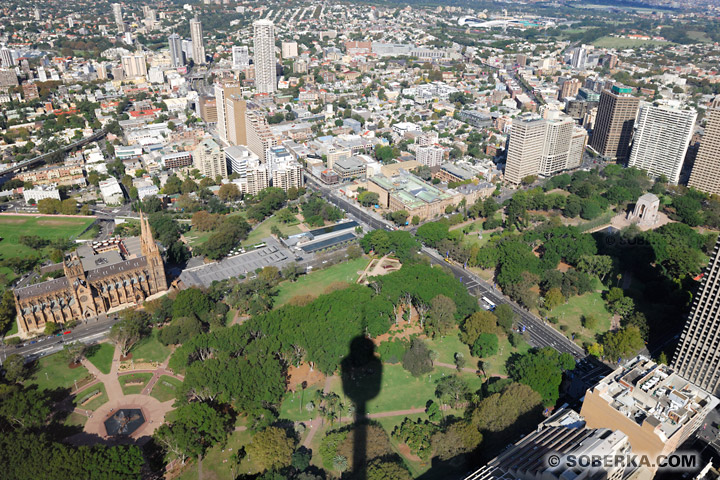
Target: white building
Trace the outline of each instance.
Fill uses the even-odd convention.
[[[273,187],[280,188],[287,192],[288,188],[300,188],[304,186],[304,181],[302,167],[299,163],[294,160],[278,165],[272,173],[272,177]]]
[[[403,135],[408,132],[417,132],[421,130],[420,126],[414,123],[406,122],[400,122],[393,125],[392,126],[393,131],[399,135]]]
[[[271,94],[276,91],[276,67],[274,25],[272,21],[267,19],[262,19],[253,23],[254,37],[254,56],[255,78],[256,89],[258,93],[266,93]]]
[[[282,46],[281,50],[282,54],[282,59],[294,58],[298,56],[298,46],[297,42],[282,42]]]
[[[124,199],[124,195],[121,187],[117,179],[113,177],[111,177],[106,180],[99,183],[101,194],[106,205],[118,205],[123,203]]]
[[[243,70],[249,67],[250,62],[249,49],[247,46],[232,46],[232,59],[233,69],[239,70]]]
[[[419,146],[416,150],[416,160],[421,164],[431,167],[439,165],[443,162],[445,149],[438,145],[429,145],[425,146]]]
[[[262,190],[270,186],[270,176],[268,170],[267,165],[261,164],[259,160],[253,159],[249,159],[247,163],[247,169],[245,178],[238,179],[232,182],[236,184],[242,193],[253,195],[257,194]]]
[[[205,64],[205,52],[203,40],[203,32],[201,23],[196,17],[190,20],[190,28],[192,44],[192,56],[195,63],[199,65]]]
[[[240,145],[236,146],[228,147],[224,149],[227,166],[231,173],[238,174],[241,179],[245,178],[247,176],[248,164],[259,163],[259,157],[245,146]]]
[[[118,3],[112,4],[112,9],[114,17],[114,20],[118,29],[118,32],[124,32],[124,24],[122,10],[122,6]]]
[[[125,78],[132,78],[147,75],[147,67],[145,61],[145,56],[142,54],[136,54],[134,55],[123,55],[121,58],[122,67]]]
[[[28,204],[33,203],[29,201],[32,200],[36,203],[41,200],[50,198],[53,199],[60,200],[60,194],[56,184],[49,185],[38,185],[31,189],[23,189],[23,196],[26,203]]]
[[[691,109],[681,110],[677,102],[657,102],[653,104],[646,104],[641,107],[635,124],[636,128],[628,166],[646,171],[649,176],[654,178],[664,174],[672,184],[677,184],[693,131],[697,112]]]

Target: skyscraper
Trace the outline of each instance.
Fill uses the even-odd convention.
[[[272,21],[266,19],[262,19],[253,23],[254,35],[254,60],[256,89],[258,93],[266,93],[270,94],[276,91],[276,63],[275,50],[274,25]]]
[[[195,17],[190,22],[190,28],[192,44],[192,51],[193,61],[199,65],[205,64],[205,51],[203,41],[202,23]]]
[[[168,38],[170,51],[171,63],[172,67],[176,68],[184,65],[184,60],[182,48],[182,41],[179,35],[173,32]]]
[[[249,50],[247,46],[232,46],[232,57],[233,69],[244,70],[249,66]]]
[[[131,55],[125,55],[121,57],[121,64],[125,78],[130,78],[147,75],[147,68],[144,55],[141,53]]]
[[[654,178],[664,174],[672,184],[677,184],[693,131],[697,112],[693,110],[680,110],[678,103],[661,102],[641,106],[637,119],[631,154],[627,165],[646,171],[648,175]]]
[[[718,292],[718,283],[720,279],[720,241],[718,241],[712,254],[711,259],[704,273],[701,285],[695,295],[691,309],[673,359],[673,367],[679,375],[700,387],[716,395],[720,394],[720,353],[718,333],[720,332],[720,315],[717,310],[720,305],[720,296]]]
[[[118,29],[120,33],[124,32],[124,24],[122,10],[122,6],[118,3],[112,4],[112,9],[114,17],[114,20]]]
[[[720,194],[720,96],[717,96],[706,113],[707,122],[705,128],[700,144],[696,159],[692,169],[688,184],[688,186],[711,194]]]
[[[578,167],[581,163],[587,136],[585,130],[576,126],[573,119],[556,111],[547,112],[547,118],[542,118],[536,115],[532,115],[517,119],[513,122],[510,135],[505,172],[505,179],[516,184],[521,183],[523,178],[530,175],[536,175],[549,176],[567,169]]]
[[[201,174],[213,178],[220,176],[227,179],[227,166],[224,152],[216,142],[211,138],[207,138],[197,145],[193,151],[192,155],[193,159],[193,166],[199,170]]]
[[[639,104],[639,99],[631,95],[632,88],[615,85],[611,90],[604,90],[600,97],[594,131],[590,144],[592,148],[602,156],[606,158],[624,160],[628,157],[633,128]]]
[[[233,94],[241,95],[241,87],[237,84],[225,84],[217,83],[214,87],[217,109],[217,128],[218,134],[221,140],[229,143],[227,111],[226,110],[226,98]]]
[[[7,48],[2,48],[0,51],[0,66],[5,68],[9,68],[15,66],[16,62],[15,57],[15,51]]]

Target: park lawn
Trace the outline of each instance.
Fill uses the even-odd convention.
[[[163,345],[157,338],[159,329],[153,327],[151,334],[141,339],[131,350],[133,357],[133,361],[156,362],[161,363],[165,361],[171,352],[170,347]]]
[[[368,264],[368,259],[364,257],[351,260],[323,269],[311,272],[307,275],[302,276],[295,282],[286,281],[281,283],[278,288],[279,292],[275,300],[275,306],[281,306],[288,302],[293,296],[310,294],[316,296],[323,294],[326,288],[330,285],[336,282],[354,283],[358,277],[358,271],[362,271]]]
[[[406,417],[413,421],[419,420],[427,420],[427,416],[424,412],[420,414],[413,414],[379,418],[374,420],[380,424],[389,436],[391,445],[401,458],[410,471],[413,478],[417,478],[426,472],[432,465],[432,460],[424,461],[425,460],[415,461],[407,458],[400,453],[399,448],[399,442],[391,436],[394,428],[401,424]]]
[[[183,236],[188,240],[188,242],[191,247],[195,247],[201,245],[206,242],[213,233],[212,231],[202,232],[192,228]]]
[[[94,411],[108,401],[108,396],[106,392],[105,385],[101,382],[94,385],[79,392],[73,397],[73,405],[82,409]],[[83,406],[81,402],[88,398],[88,395],[98,390],[101,393]]]
[[[223,445],[216,445],[208,450],[205,455],[202,466],[203,472],[203,478],[210,478],[220,480],[232,480],[230,457],[237,452],[243,447],[251,443],[252,434],[249,430],[243,431],[233,431],[228,437],[227,442]],[[236,474],[252,474],[261,471],[260,467],[251,460],[245,457],[240,464]],[[198,477],[198,468],[196,462],[192,462],[190,466],[178,478],[178,480],[196,480]],[[223,462],[227,459],[227,463]]]
[[[454,364],[456,352],[462,353],[466,360],[466,366],[474,368],[473,362],[477,363],[477,358],[472,357],[468,346],[460,341],[459,336],[459,329],[455,328],[445,336],[432,339],[426,339],[425,342],[430,349],[438,353],[437,361],[443,363]]]
[[[271,230],[273,226],[278,226],[281,232],[285,235],[289,236],[301,233],[302,230],[298,227],[299,222],[284,224],[278,220],[277,216],[271,216],[256,226],[249,234],[248,238],[241,243],[242,246],[249,246],[260,243],[265,238],[271,236]]]
[[[527,342],[523,342],[516,348],[511,345],[506,335],[498,335],[499,346],[498,353],[494,356],[482,359],[485,373],[488,377],[497,376],[507,376],[506,363],[510,356],[514,353],[522,354],[528,351],[530,347]],[[474,369],[477,365],[477,361],[473,356],[474,365],[469,359],[467,366]]]
[[[79,382],[90,377],[88,370],[82,365],[76,368],[72,369],[68,367],[68,361],[60,354],[54,354],[42,358],[37,361],[37,367],[28,381],[29,384],[37,385],[40,390],[51,390],[60,388],[67,389],[73,389],[75,380]]]
[[[89,418],[84,415],[78,414],[80,413],[71,412],[65,420],[64,424],[67,426],[75,426],[84,427],[85,424]]]
[[[122,390],[125,395],[140,394],[154,374],[150,373],[133,373],[117,377],[122,389]],[[126,385],[132,382],[142,382],[142,384],[132,385]]]
[[[557,317],[560,326],[567,325],[567,330],[563,333],[570,337],[575,333],[575,342],[580,345],[584,342],[592,342],[596,341],[596,336],[609,330],[611,324],[610,320],[612,315],[606,308],[601,292],[596,291],[579,296],[575,296],[569,299],[566,303],[555,308],[548,315],[548,317]],[[590,330],[582,326],[582,315],[593,315],[600,320],[596,329]]]
[[[316,393],[323,386],[313,385],[306,388],[304,392],[302,390],[295,392],[286,392],[280,407],[279,418],[295,421],[308,421],[316,417],[318,412],[318,402],[316,398]],[[310,412],[305,409],[305,405],[312,401],[317,408]]]
[[[166,375],[161,375],[152,390],[150,395],[161,402],[165,402],[173,399],[176,397],[176,393],[182,382],[182,381]]]
[[[55,217],[0,215],[0,249],[3,258],[34,256],[37,251],[19,243],[20,236],[38,236],[49,240],[66,239],[73,239],[78,235],[94,221],[94,217]]]
[[[109,374],[111,369],[113,356],[115,348],[112,344],[106,343],[103,343],[93,346],[88,349],[90,353],[86,355],[87,360],[89,361],[104,374]]]
[[[369,414],[417,408],[424,408],[428,400],[435,399],[436,381],[444,376],[455,374],[455,371],[444,367],[437,367],[430,373],[415,378],[399,364],[383,364],[383,372],[374,374],[375,378],[368,377],[358,380],[356,384],[350,386],[346,392],[342,385],[337,385],[332,389],[341,396],[343,404],[349,405],[353,402],[349,399],[357,392],[365,391],[367,387],[367,382],[377,382],[376,375],[381,375],[381,389],[378,395],[367,402],[367,413]],[[479,389],[482,384],[482,378],[472,373],[463,373],[459,375],[467,381],[472,391]]]

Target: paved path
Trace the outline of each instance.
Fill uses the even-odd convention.
[[[322,423],[322,418],[317,418],[307,422],[307,426],[309,429],[308,433],[304,440],[302,445],[309,449],[313,438],[318,430]],[[335,375],[326,377],[325,384],[324,383],[323,393],[327,394],[330,390],[332,380],[338,377]]]
[[[452,364],[445,363],[439,362],[433,362],[433,366],[455,369],[453,370],[457,370],[456,365]],[[463,367],[462,370],[463,372],[474,373],[478,375],[482,375],[482,371],[468,367]],[[493,374],[492,377],[508,378],[508,375],[498,374]]]
[[[151,380],[141,394],[124,395],[119,381],[120,351],[116,348],[114,352],[110,372],[106,374],[102,373],[90,362],[86,359],[82,360],[83,365],[100,381],[105,385],[108,401],[93,412],[80,408],[73,409],[75,412],[88,417],[83,433],[71,437],[70,441],[77,445],[86,445],[98,443],[98,440],[111,443],[113,439],[107,436],[104,423],[118,408],[140,408],[147,421],[131,435],[132,439],[142,442],[147,440],[163,422],[166,414],[173,409],[174,399],[163,403],[148,394],[161,375],[169,375],[176,378],[180,378],[167,369],[167,360],[154,372]],[[129,374],[137,372],[126,372]]]

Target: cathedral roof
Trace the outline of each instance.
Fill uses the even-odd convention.
[[[58,291],[65,290],[69,287],[69,283],[66,277],[49,280],[44,282],[16,289],[15,292],[20,300],[40,295],[47,295]]]

